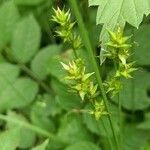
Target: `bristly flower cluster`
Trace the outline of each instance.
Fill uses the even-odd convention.
[[[112,78],[111,78],[105,81],[103,84],[106,89],[106,93],[111,93],[111,97],[114,97],[118,92],[119,94],[119,92],[122,87],[122,85],[119,79],[118,81],[118,78],[114,77]]]
[[[105,110],[104,102],[102,100],[100,103],[96,101],[95,100],[94,109],[95,110],[90,111],[90,114],[94,115],[97,121],[98,120],[99,120],[100,117],[104,115],[108,115],[108,112],[106,111]]]
[[[107,48],[107,51],[105,52],[105,56],[110,59],[113,60],[114,64],[118,67],[117,68],[115,75],[111,78],[105,81],[104,84],[104,85],[106,89],[107,93],[111,93],[111,95],[112,97],[116,95],[120,90],[122,86],[120,79],[122,77],[128,78],[132,78],[131,73],[138,69],[133,67],[134,63],[135,62],[132,62],[128,63],[127,61],[130,56],[131,56],[130,51],[130,47],[131,49],[132,45],[127,43],[127,41],[132,37],[130,36],[123,36],[123,32],[119,26],[116,32],[108,31],[110,40],[105,44]]]
[[[54,15],[52,16],[52,20],[57,23],[58,23],[59,27],[57,31],[55,32],[57,33],[59,37],[61,37],[64,41],[65,42],[69,43],[74,50],[76,50],[80,48],[81,48],[81,40],[80,36],[73,32],[73,28],[75,24],[75,22],[71,22],[71,18],[70,18],[71,16],[70,11],[69,9],[66,13],[64,9],[62,10],[59,9],[59,6],[56,11],[54,8]]]
[[[86,71],[84,61],[80,58],[68,63],[70,64],[68,65],[67,65],[61,62],[61,63],[63,67],[67,72],[69,74],[64,78],[68,81],[70,81],[69,84],[69,85],[73,92],[75,92],[80,96],[82,101],[87,100],[93,104],[94,109],[89,111],[89,113],[95,116],[96,120],[99,120],[100,117],[108,114],[105,110],[105,106],[102,99],[99,103],[97,100],[96,100],[100,93],[99,93],[98,89],[98,85],[93,83],[94,82],[90,80],[90,78],[94,73],[95,72],[89,73],[84,72]]]
[[[98,95],[97,88],[98,87],[96,83],[94,86],[94,84],[90,79],[90,78],[94,73],[95,72],[90,73],[86,73],[85,70],[85,66],[84,61],[80,58],[78,59],[74,60],[76,61],[69,62],[69,65],[67,65],[63,63],[61,63],[63,67],[67,72],[68,74],[69,75],[64,78],[67,79],[69,82],[70,80],[69,84],[71,89],[79,94],[82,100],[82,101],[86,99],[92,100],[93,99]]]
[[[91,79],[91,77],[94,73],[95,72],[90,73],[86,73],[86,70],[85,63],[82,58],[79,58],[76,53],[76,50],[81,48],[82,44],[81,45],[81,40],[80,36],[73,32],[73,28],[75,24],[75,22],[71,22],[71,18],[70,11],[69,9],[66,13],[64,9],[62,10],[61,11],[58,7],[56,11],[54,8],[54,15],[52,19],[55,22],[59,24],[59,27],[57,31],[56,32],[58,35],[60,37],[64,40],[62,41],[69,43],[74,51],[74,54],[76,59],[66,64],[62,62],[61,63],[63,67],[66,71],[68,75],[64,78],[66,79],[71,90],[71,91],[75,92],[80,96],[82,101],[89,100],[93,105],[94,110],[88,111],[89,114],[93,114],[97,121],[102,115],[106,115],[107,113],[105,110],[105,106],[103,102],[103,101],[98,102],[97,99],[97,98],[100,94],[100,92],[98,90],[98,85],[94,83]]]

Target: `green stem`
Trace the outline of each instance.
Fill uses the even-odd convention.
[[[76,49],[73,49],[74,55],[76,59],[78,59],[78,55]]]
[[[106,138],[108,139],[108,143],[109,143],[111,149],[113,150],[113,145],[111,139],[110,141],[110,137]],[[102,122],[102,124],[106,133],[107,135],[108,133],[107,128],[106,128],[103,120],[101,120]],[[97,121],[97,123],[98,123],[98,122]],[[98,126],[99,128],[99,125]]]
[[[117,96],[118,106],[118,111],[119,125],[120,133],[119,138],[120,142],[119,146],[120,144],[120,148],[121,148],[122,142],[122,124],[121,115],[122,117],[121,111],[122,113],[121,104],[120,95],[118,92]],[[116,62],[114,60],[114,65],[115,71],[117,71],[119,66],[118,66]],[[120,78],[119,79],[120,81]]]
[[[134,106],[134,98],[135,100],[134,94],[135,90],[134,92],[135,88],[135,81],[133,77],[132,82],[132,92],[131,90],[132,95],[131,93],[132,99],[132,115],[133,115],[135,111]],[[131,40],[133,44],[135,40],[135,32],[133,28],[132,31],[131,31],[133,36],[132,36]],[[133,59],[134,55],[135,47],[134,43],[132,47],[132,52],[131,59]]]
[[[106,111],[110,114],[108,105],[108,101],[107,98],[106,93],[103,86],[102,81],[99,70],[99,68],[95,59],[90,41],[87,30],[86,29],[81,15],[78,7],[77,2],[76,0],[68,0],[69,3],[73,10],[77,20],[79,27],[83,42],[87,50],[89,55],[89,59],[90,59],[94,69],[97,80],[100,90],[101,90],[104,101],[105,107],[106,107]],[[115,132],[111,117],[110,116],[109,114],[108,117],[112,131],[116,144],[118,150],[119,150],[118,140]]]
[[[120,149],[122,146],[122,124],[121,115],[122,117],[121,112],[122,114],[121,105],[120,95],[119,92],[117,97],[118,101],[118,114],[119,120],[120,134],[119,136],[120,140],[119,138],[120,142]]]
[[[73,45],[74,45],[73,42],[74,44],[73,34],[72,32],[69,38],[69,43],[71,44],[73,52],[75,58],[78,59],[77,49],[75,49]]]

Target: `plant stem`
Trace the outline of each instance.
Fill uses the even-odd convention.
[[[110,141],[110,137],[106,138],[108,139],[108,143],[109,143],[111,149],[113,150],[113,145],[111,139]],[[107,128],[106,128],[104,123],[102,119],[101,122],[102,120],[102,124],[106,133],[107,135],[108,133]],[[98,123],[98,122],[97,121],[97,123]],[[99,128],[99,125],[98,126]]]
[[[132,95],[131,93],[132,99],[132,115],[133,115],[135,111],[134,106],[134,99],[135,99],[134,95],[135,91],[134,92],[135,88],[135,81],[133,77],[132,82],[132,92],[131,90]],[[133,29],[131,30],[133,37],[132,35],[131,42],[134,43],[135,39],[135,30]],[[132,48],[132,52],[131,59],[133,59],[135,48],[135,44],[133,44]]]
[[[73,10],[77,20],[79,27],[82,39],[85,46],[87,50],[89,55],[89,59],[90,59],[94,69],[97,80],[100,90],[101,90],[104,101],[105,107],[106,107],[106,111],[110,114],[108,105],[108,101],[107,98],[106,93],[103,86],[101,76],[99,70],[99,68],[95,59],[95,57],[93,53],[92,46],[90,42],[90,41],[87,30],[86,29],[81,15],[78,7],[77,2],[76,0],[68,0],[69,3]],[[118,140],[115,132],[111,117],[110,116],[109,114],[108,117],[112,131],[116,144],[118,150],[119,150]]]
[[[122,113],[121,107],[121,103],[119,91],[117,95],[118,107],[118,116],[119,120],[118,118],[119,122],[119,127],[120,135],[119,136],[120,144],[119,145],[121,149],[122,141],[122,124],[121,115],[122,117],[121,111]],[[117,71],[119,66],[118,66],[116,62],[114,60],[114,65],[115,71]],[[120,78],[119,79],[120,81]]]
[[[73,52],[76,59],[78,59],[78,55],[76,49],[73,49]]]
[[[121,116],[122,109],[121,111],[121,105],[120,94],[119,92],[117,96],[118,102],[118,115],[119,121],[119,125],[120,129],[119,127],[120,131],[119,129],[120,135],[119,134],[120,145],[120,149],[122,146],[122,122],[121,118],[122,114]]]

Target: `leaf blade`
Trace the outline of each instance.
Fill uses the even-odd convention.
[[[32,14],[30,14],[30,15],[21,20],[17,25],[15,29],[13,34],[12,47],[12,52],[15,58],[21,62],[24,63],[28,62],[33,56],[37,51],[38,49],[39,48],[41,35],[40,28],[36,20]]]

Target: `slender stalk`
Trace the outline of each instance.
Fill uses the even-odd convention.
[[[117,100],[118,98],[118,114],[119,120],[120,134],[119,136],[120,140],[119,138],[120,142],[120,149],[122,146],[122,122],[121,118],[122,114],[121,103],[120,94],[119,92],[117,98],[118,96]]]
[[[69,43],[70,41],[73,52],[75,58],[78,59],[77,49],[75,49],[73,45],[74,39],[73,41],[73,36],[72,34],[70,38],[69,39]]]
[[[118,108],[118,112],[119,126],[119,134],[120,132],[119,137],[119,142],[120,140],[119,144],[121,149],[122,145],[122,122],[121,118],[122,114],[121,104],[120,93],[117,94]]]
[[[122,126],[121,119],[122,113],[121,115],[122,109],[121,111],[121,106],[120,93],[117,94],[118,110],[118,116],[119,120],[120,134],[120,146],[121,144],[121,136],[122,138],[121,134]],[[116,72],[118,70],[118,66],[116,62],[114,60],[114,66]],[[120,79],[119,78],[119,80],[120,80]]]
[[[76,59],[78,59],[78,55],[76,49],[73,49],[73,52]]]
[[[113,145],[111,139],[110,141],[110,137],[106,138],[108,139],[108,143],[109,143],[111,149],[113,150]],[[101,120],[102,122],[102,124],[106,133],[107,135],[108,133],[107,128],[106,128],[103,120]],[[97,121],[97,123],[98,123],[98,122]],[[98,127],[99,127],[99,126],[98,125]]]
[[[135,88],[135,81],[133,77],[132,82],[132,89],[131,93],[132,99],[132,115],[133,115],[135,111],[134,106],[134,98],[135,100],[134,94],[135,90],[134,92]],[[133,28],[132,31],[131,29],[132,35],[131,42],[134,43],[135,39],[135,32]],[[133,44],[132,48],[132,52],[131,59],[133,59],[135,48],[135,44]]]
[[[122,114],[121,113],[122,111],[121,106],[120,93],[117,94],[118,107],[118,111],[119,125],[120,133],[119,138],[120,142],[119,143],[121,149],[122,141],[122,122],[121,118]],[[116,71],[118,70],[118,66],[116,62],[114,60],[114,67]],[[119,78],[119,80],[120,80],[120,79]]]
[[[119,122],[120,130],[121,130],[121,113],[122,109],[121,111],[121,105],[120,94],[119,92],[117,96],[118,102],[118,110],[119,116],[118,114],[119,118]],[[120,132],[121,132],[122,131],[120,131]]]
[[[94,69],[97,80],[100,90],[101,90],[104,101],[105,106],[108,113],[110,113],[109,111],[108,102],[107,98],[106,93],[103,86],[102,81],[99,70],[99,68],[95,59],[90,41],[87,30],[86,29],[81,15],[78,7],[77,2],[76,0],[68,0],[69,3],[73,10],[77,20],[79,27],[83,42],[87,50],[89,55],[89,59],[90,59]],[[109,114],[108,117],[112,131],[116,144],[118,150],[119,150],[119,148],[117,136],[115,132],[111,117],[110,116]]]

